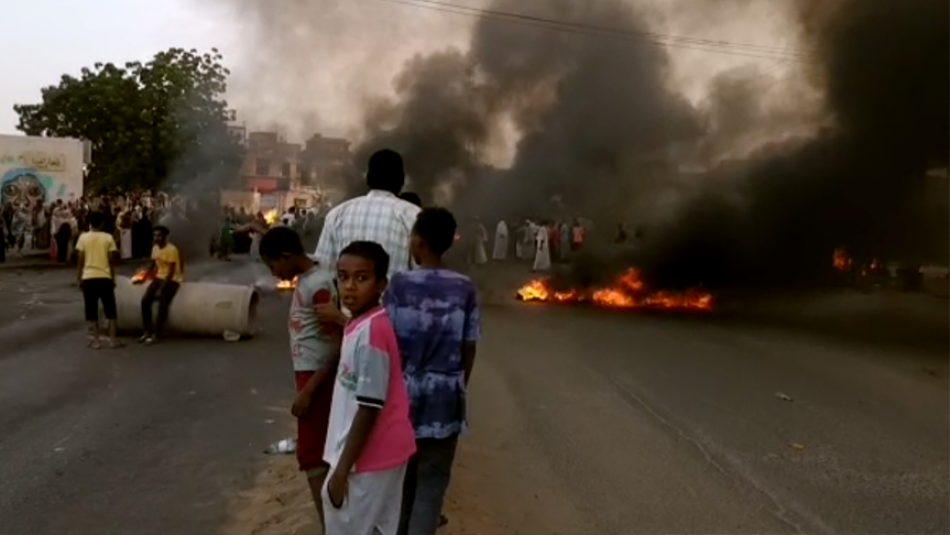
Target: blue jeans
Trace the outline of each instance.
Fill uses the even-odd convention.
[[[457,446],[458,434],[444,439],[416,439],[417,452],[409,461],[404,481],[402,506],[398,535],[434,535],[438,527],[445,494],[448,487]]]

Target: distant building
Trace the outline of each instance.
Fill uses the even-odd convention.
[[[316,134],[309,139],[305,145],[290,143],[276,132],[257,131],[248,133],[244,127],[232,125],[229,129],[234,137],[246,147],[245,158],[241,168],[241,181],[244,190],[222,192],[222,203],[242,207],[254,212],[282,211],[291,206],[301,208],[322,208],[327,202],[326,187],[329,180],[340,173],[350,161],[349,143],[346,139],[329,138]]]
[[[246,153],[241,172],[247,189],[257,191],[263,195],[286,192],[296,185],[294,181],[299,181],[298,168],[299,163],[300,145],[287,142],[275,132],[250,132],[247,137]]]
[[[307,140],[299,158],[300,166],[300,179],[303,184],[311,186],[329,187],[340,178],[352,161],[350,151],[350,143],[347,139],[325,137],[319,134],[315,134]]]

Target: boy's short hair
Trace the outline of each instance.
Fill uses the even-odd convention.
[[[341,251],[340,256],[348,255],[357,256],[374,263],[374,274],[378,280],[385,280],[388,272],[390,259],[388,254],[380,244],[372,241],[353,241]]]
[[[432,252],[442,256],[453,244],[457,228],[457,223],[452,213],[445,208],[426,208],[419,213],[413,228],[412,232],[424,240]]]
[[[153,232],[160,232],[163,236],[167,237],[170,233],[170,231],[166,226],[160,225],[156,225],[158,226],[153,227]]]
[[[273,259],[277,259],[284,255],[301,255],[305,253],[301,240],[297,232],[291,228],[283,226],[277,226],[268,230],[262,237],[259,246],[259,254],[264,258]]]
[[[104,215],[98,212],[94,212],[89,215],[89,224],[91,228],[96,228],[102,226],[104,222]]]

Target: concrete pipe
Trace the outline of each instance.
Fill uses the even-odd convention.
[[[253,335],[256,327],[256,315],[259,296],[255,289],[250,286],[196,282],[186,282],[181,285],[170,306],[165,331],[174,333],[219,336],[231,334],[244,337]],[[116,299],[119,330],[141,332],[142,328],[141,301],[149,283],[135,285],[128,277],[116,277]],[[153,304],[153,321],[157,314],[158,302]]]

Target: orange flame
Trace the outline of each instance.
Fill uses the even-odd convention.
[[[293,280],[279,280],[276,285],[277,290],[292,290],[296,288],[298,280],[295,276]]]
[[[691,290],[684,293],[658,292],[648,293],[637,269],[631,268],[619,276],[612,286],[601,288],[595,288],[586,292],[575,289],[567,291],[555,291],[550,286],[550,279],[540,279],[531,281],[517,291],[517,297],[524,301],[559,302],[592,302],[600,306],[618,308],[649,308],[671,310],[709,310],[713,308],[714,300],[712,295],[698,290]]]
[[[153,273],[143,269],[135,273],[131,278],[131,282],[136,285],[141,284],[154,279]]]
[[[833,265],[836,270],[841,271],[849,271],[852,266],[852,260],[845,250],[839,248],[834,251],[833,258]]]

